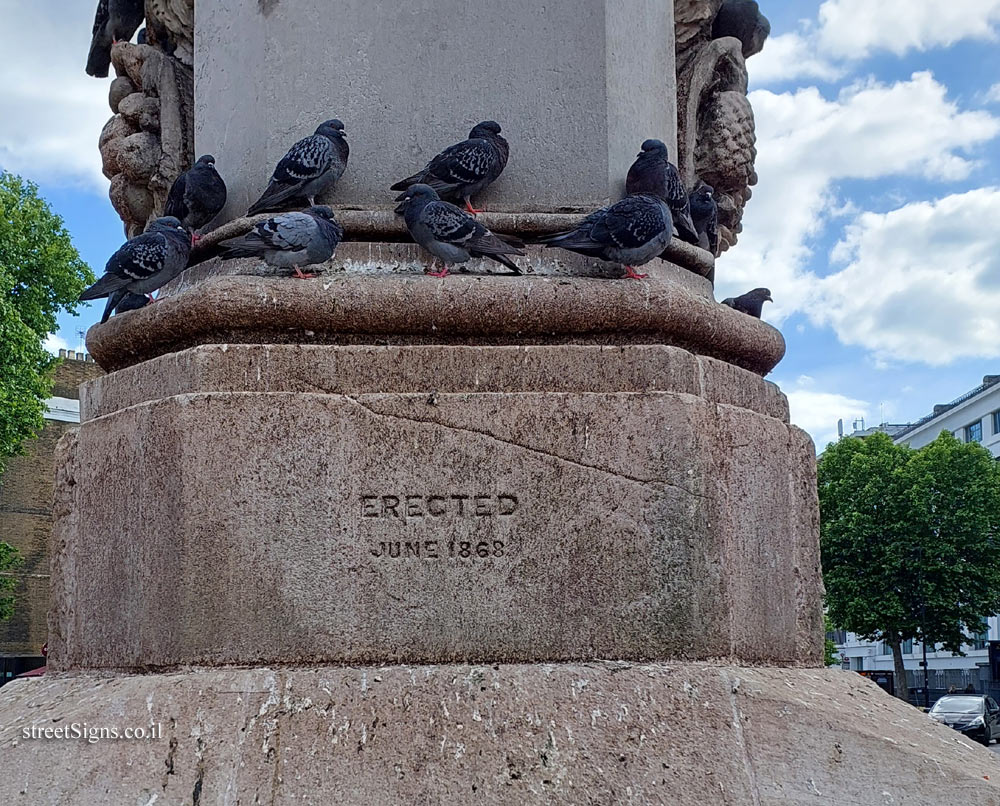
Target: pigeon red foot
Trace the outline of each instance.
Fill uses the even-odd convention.
[[[633,267],[626,265],[625,268],[626,272],[624,278],[625,279],[630,279],[639,280],[647,278],[649,274],[643,274],[637,273]]]
[[[447,266],[443,266],[439,271],[426,271],[427,276],[439,278],[443,278],[449,275],[449,271]]]
[[[485,210],[479,210],[474,208],[471,204],[470,200],[467,198],[465,199],[466,207],[467,211],[474,216],[485,212]]]
[[[301,269],[297,266],[294,266],[294,276],[299,279],[311,279],[317,276],[315,273],[303,273]]]

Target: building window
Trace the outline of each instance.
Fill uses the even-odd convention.
[[[965,429],[966,442],[982,442],[982,422],[978,420],[978,422],[968,425]]]
[[[913,639],[908,639],[902,642],[902,654],[911,654],[913,651]]]
[[[993,412],[992,417],[993,435],[1000,435],[1000,410]]]
[[[980,632],[973,634],[971,643],[974,650],[983,650],[989,648],[989,625],[984,623]]]

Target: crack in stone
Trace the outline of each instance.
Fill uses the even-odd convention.
[[[748,788],[752,799],[753,806],[761,806],[760,792],[752,760],[747,746],[742,724],[740,710],[736,697],[740,682],[739,678],[732,680],[726,670],[720,670],[720,674],[723,679],[724,685],[728,688],[733,717],[733,725],[736,738],[741,754],[741,758],[746,774]]]
[[[692,491],[680,485],[661,479],[645,479],[613,471],[602,467],[581,462],[538,448],[533,447],[499,437],[487,431],[448,424],[435,420],[426,420],[399,414],[390,414],[378,411],[364,403],[356,397],[349,395],[343,396],[374,416],[427,425],[435,425],[449,430],[478,435],[509,446],[563,462],[572,466],[602,473],[621,479],[645,486],[657,485],[679,491],[689,496],[706,500],[712,500],[711,496]]]

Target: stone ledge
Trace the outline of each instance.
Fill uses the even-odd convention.
[[[1000,802],[1000,760],[853,673],[838,670],[778,669],[679,663],[643,665],[595,662],[571,664],[192,669],[174,674],[115,676],[56,674],[14,682],[0,690],[0,753],[10,774],[0,775],[0,801],[6,804],[191,803],[212,806],[235,803],[330,803],[547,804],[669,803],[676,806],[813,806],[821,803],[997,806]],[[90,728],[162,725],[163,738],[141,741],[31,740],[22,735],[33,726],[54,728],[86,724]]]
[[[351,249],[350,241],[371,242],[400,241],[408,244],[412,239],[401,216],[389,210],[362,210],[341,208],[333,205],[336,219],[344,227],[347,240],[342,249]],[[487,228],[496,233],[529,239],[574,228],[590,210],[568,214],[552,213],[481,213],[477,219]],[[223,223],[201,238],[193,251],[192,259],[199,262],[213,256],[220,250],[216,248],[221,241],[245,234],[256,223],[267,219],[275,213],[265,213],[260,215],[242,217]],[[716,260],[710,252],[674,237],[664,254],[669,261],[701,277],[712,277]]]
[[[205,343],[436,344],[670,344],[731,363],[764,376],[784,357],[785,342],[776,328],[712,301],[709,281],[659,260],[649,266],[650,279],[644,282],[563,275],[457,275],[440,280],[423,275],[418,269],[418,256],[406,245],[378,244],[365,259],[339,258],[324,267],[328,273],[311,281],[255,274],[262,271],[260,261],[237,260],[224,267],[201,264],[178,278],[163,300],[93,327],[87,335],[88,350],[104,369],[115,370],[168,353]],[[399,272],[366,273],[361,269],[384,265],[386,254]],[[553,272],[563,263],[545,259],[542,263]]]
[[[180,394],[203,392],[319,392],[335,394],[399,393],[584,392],[677,392],[704,397],[707,402],[732,405],[788,422],[788,402],[777,386],[753,373],[730,364],[665,345],[610,347],[576,345],[511,347],[267,345],[226,344],[199,346],[155,358],[100,378],[82,387],[81,417],[84,422],[139,403]]]

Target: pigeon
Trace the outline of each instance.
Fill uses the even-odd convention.
[[[440,272],[428,271],[429,276],[442,277],[448,276],[448,264],[468,262],[472,257],[486,257],[502,264],[519,276],[522,270],[505,255],[524,255],[522,242],[504,240],[491,232],[465,211],[447,202],[441,200],[437,192],[429,185],[419,183],[410,187],[402,196],[402,203],[395,210],[403,215],[408,229],[414,240],[444,264]]]
[[[225,183],[215,168],[215,158],[210,155],[201,156],[192,168],[178,176],[171,187],[166,203],[164,215],[178,218],[186,228],[195,233],[211,221],[224,207],[228,195]],[[200,236],[195,234],[195,241]]]
[[[560,248],[624,265],[627,279],[643,279],[648,275],[635,273],[634,267],[643,265],[662,253],[671,240],[673,227],[670,208],[659,196],[648,194],[635,194],[627,196],[619,202],[591,213],[573,230],[553,234],[539,240],[547,246]]]
[[[162,217],[153,221],[145,232],[131,239],[118,249],[107,262],[104,275],[93,285],[80,295],[80,302],[109,296],[101,322],[106,322],[114,308],[123,301],[123,296],[115,293],[120,291],[147,295],[164,285],[184,270],[187,266],[192,240],[188,232],[176,217]]]
[[[762,308],[765,301],[773,301],[768,288],[757,288],[739,297],[725,299],[722,303],[740,312],[757,318],[761,318]]]
[[[143,22],[145,14],[145,0],[99,0],[95,16],[92,38],[86,69],[87,74],[96,77],[103,78],[108,76],[111,62],[111,48],[114,43],[121,41],[129,41]]]
[[[109,296],[109,306],[113,307],[115,314],[120,314],[128,311],[140,309],[150,304],[150,300],[146,295],[140,294],[136,294],[120,289]]]
[[[315,133],[295,143],[277,165],[266,189],[258,201],[249,208],[248,215],[281,209],[294,199],[305,197],[311,206],[315,206],[315,197],[323,193],[336,183],[345,171],[349,154],[349,149],[343,124],[339,119],[324,121],[317,129]]]
[[[719,240],[718,231],[718,209],[713,195],[714,191],[712,187],[706,184],[702,184],[690,194],[689,201],[691,217],[698,235],[698,246],[710,252],[714,256],[718,255]]]
[[[671,210],[674,225],[681,239],[689,243],[698,244],[698,235],[691,217],[687,192],[675,166],[669,162],[668,149],[662,141],[654,139],[648,139],[642,143],[640,152],[628,172],[626,182],[626,195],[644,194],[657,196],[665,201]]]
[[[509,155],[509,143],[500,135],[501,127],[494,121],[482,121],[471,130],[467,140],[449,147],[432,159],[420,172],[391,186],[390,190],[405,191],[417,184],[425,184],[432,188],[443,198],[464,200],[467,211],[474,215],[480,213],[471,205],[471,197],[480,193],[499,177],[507,163]],[[395,199],[400,202],[404,197],[405,193]]]
[[[219,245],[225,250],[221,256],[223,260],[244,257],[262,257],[267,265],[280,268],[293,268],[295,277],[306,280],[317,275],[303,273],[300,267],[325,262],[331,258],[344,235],[344,230],[335,220],[332,209],[327,206],[313,206],[303,211],[282,213],[259,222],[245,235],[223,241]]]
[[[138,32],[136,39],[136,43],[140,45],[148,44],[147,28],[143,27]]]

